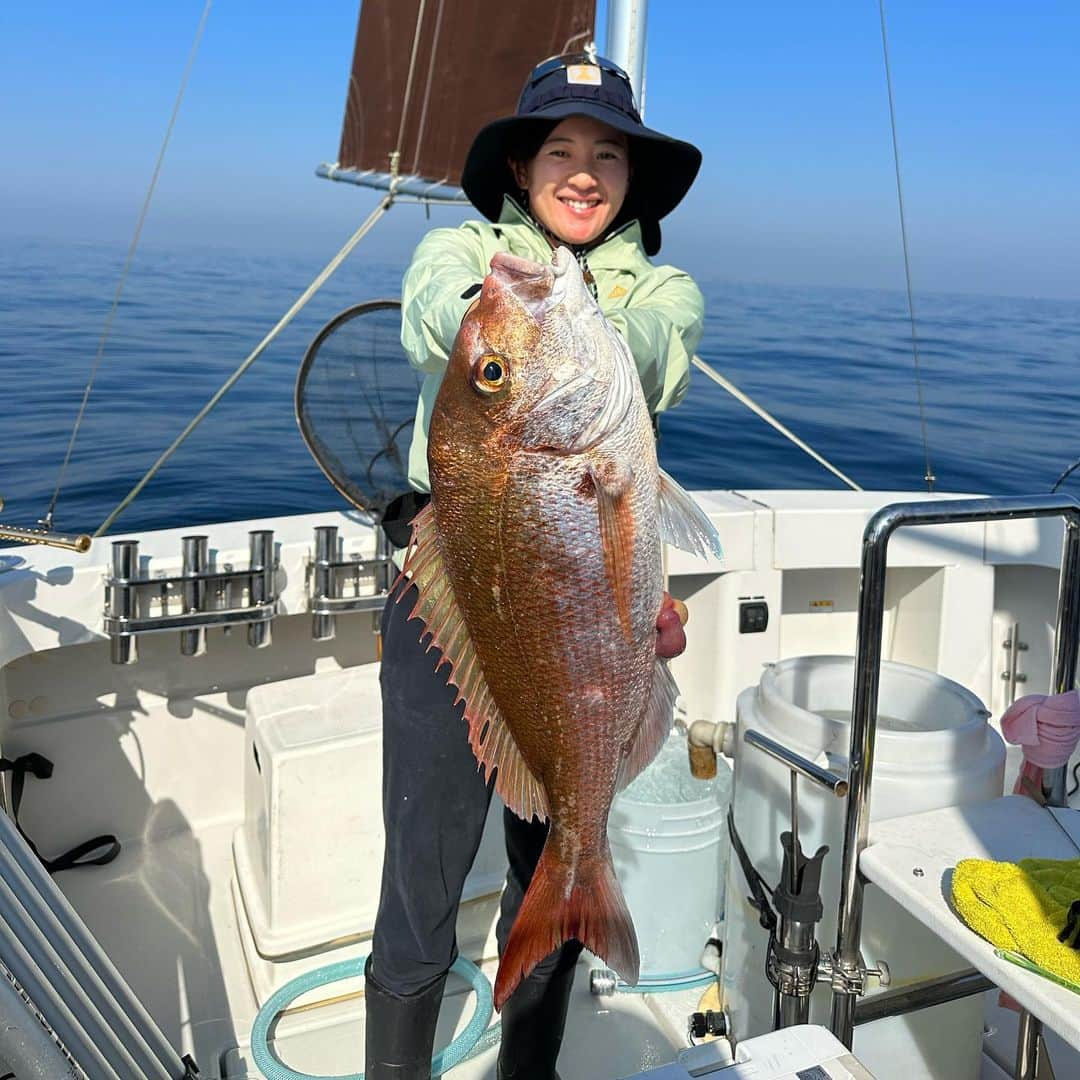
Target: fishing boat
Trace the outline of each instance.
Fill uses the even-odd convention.
[[[966,492],[867,491],[849,490],[704,490],[693,493],[723,537],[724,558],[667,554],[668,590],[690,610],[688,651],[671,664],[681,690],[672,737],[654,767],[615,803],[611,841],[643,945],[643,980],[628,988],[595,957],[582,957],[560,1062],[562,1078],[819,1077],[991,1080],[1080,1075],[1080,1013],[1074,991],[1001,956],[948,907],[948,881],[961,859],[1078,858],[1080,830],[1065,791],[1065,766],[1046,771],[1037,800],[1009,794],[1022,770],[1021,750],[1001,740],[999,719],[1022,693],[1062,694],[1074,688],[1080,623],[1080,503],[1062,494],[990,499]],[[164,1080],[357,1075],[363,1062],[363,970],[378,898],[382,845],[378,613],[393,575],[391,536],[378,524],[401,485],[416,389],[396,345],[398,301],[385,297],[345,310],[313,341],[297,377],[297,413],[304,440],[349,505],[314,514],[125,533],[114,527],[128,500],[93,535],[63,532],[50,511],[37,526],[0,525],[0,641],[0,748],[6,785],[0,835],[0,1063],[10,1077]],[[379,206],[319,277],[323,280],[395,202],[460,202],[460,164],[475,128],[513,108],[521,76],[538,58],[605,38],[603,51],[641,85],[645,52],[644,5],[608,0],[606,34],[596,35],[591,0],[519,10],[478,0],[452,20],[442,0],[363,0],[340,155],[321,175],[383,192]],[[470,1080],[494,1076],[499,1027],[490,1014],[498,895],[507,868],[494,808],[457,923],[461,953],[440,1016],[436,1070]],[[481,20],[506,47],[488,55],[480,97],[461,58]],[[699,359],[700,372],[738,391]]]

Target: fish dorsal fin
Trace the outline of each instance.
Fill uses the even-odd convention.
[[[625,497],[632,484],[634,475],[632,467],[613,458],[597,458],[587,465],[587,472],[596,494],[600,538],[603,552],[605,572],[613,592],[621,628],[627,641],[632,641],[631,610],[635,522],[632,516],[630,500]]]
[[[618,790],[622,790],[638,776],[654,758],[670,733],[673,722],[674,710],[678,689],[666,661],[658,657],[655,662],[649,702],[640,726],[620,767],[617,783]]]
[[[659,495],[659,515],[661,538],[667,543],[705,558],[712,554],[719,558],[724,557],[718,533],[709,518],[689,493],[678,484],[671,476],[661,469],[659,473],[660,480]]]
[[[462,612],[454,595],[438,543],[433,506],[430,502],[412,521],[412,541],[401,573],[417,587],[419,598],[409,617],[420,618],[432,636],[427,649],[436,648],[444,654],[439,666],[450,664],[449,683],[458,689],[454,704],[464,701],[469,743],[487,781],[495,770],[495,790],[510,809],[525,821],[535,817],[544,820],[549,815],[545,791],[525,762],[496,704],[485,679]]]

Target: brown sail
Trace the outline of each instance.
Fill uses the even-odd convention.
[[[373,187],[390,173],[457,187],[467,150],[477,131],[489,121],[513,111],[528,71],[543,58],[582,47],[593,38],[596,0],[546,0],[542,3],[527,3],[523,0],[362,0],[337,168],[370,174]]]

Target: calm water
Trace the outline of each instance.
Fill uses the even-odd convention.
[[[95,527],[303,289],[322,265],[317,260],[146,250],[139,253],[110,339],[57,511],[56,526],[70,532]],[[707,299],[707,327],[700,354],[866,488],[918,489],[924,469],[906,306],[900,292],[736,285],[699,278]],[[918,299],[924,391],[931,457],[940,490],[1012,494],[1045,492],[1080,451],[1080,302],[926,295]],[[273,345],[120,519],[123,531],[318,510],[342,504],[309,458],[292,417],[292,393],[297,365],[313,335],[337,311],[360,300],[397,294],[403,264],[373,263],[361,249]],[[46,509],[123,260],[122,247],[14,243],[0,249],[0,366],[4,407],[0,428],[0,490],[7,522],[31,525]],[[841,483],[697,372],[687,400],[664,418],[661,457],[666,468],[689,487],[838,487]],[[1080,494],[1080,469],[1065,487]]]

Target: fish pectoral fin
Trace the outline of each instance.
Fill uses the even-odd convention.
[[[534,817],[544,820],[548,817],[548,801],[542,786],[525,762],[491,694],[463,614],[454,595],[438,542],[433,503],[428,503],[412,521],[413,535],[402,573],[417,587],[419,598],[409,618],[420,618],[432,636],[427,649],[438,648],[444,656],[439,666],[450,664],[449,683],[458,689],[454,704],[463,701],[470,745],[486,780],[495,771],[495,790],[512,811],[526,821]]]
[[[659,515],[661,538],[667,543],[705,558],[712,554],[719,558],[724,557],[718,533],[709,518],[689,493],[678,484],[671,476],[661,469],[659,473]]]
[[[617,790],[623,790],[648,766],[658,753],[671,731],[678,688],[665,660],[658,657],[655,661],[649,702],[639,727],[620,767],[617,779]]]
[[[612,458],[599,458],[586,465],[586,471],[596,495],[600,537],[607,579],[612,589],[621,628],[627,641],[632,641],[631,610],[635,524],[630,500],[625,497],[632,485],[634,475],[632,466]]]

